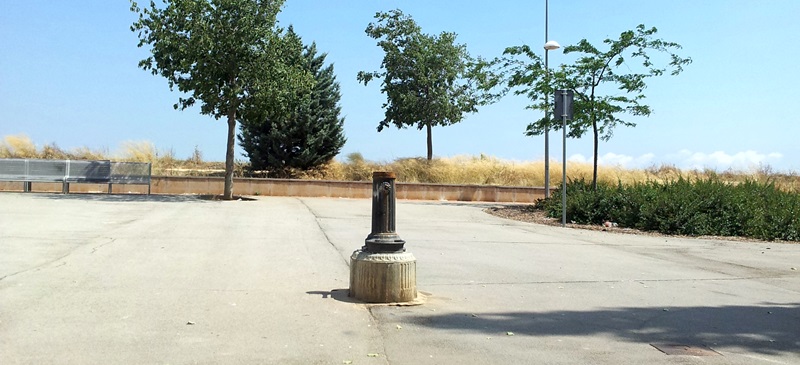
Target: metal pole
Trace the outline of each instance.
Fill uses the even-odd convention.
[[[565,227],[566,223],[566,185],[567,187],[566,178],[566,170],[567,166],[566,153],[566,111],[566,107],[564,113],[562,116],[562,180],[562,227]],[[567,93],[565,89],[562,93],[562,100],[564,100]]]
[[[545,148],[544,157],[544,164],[545,174],[544,178],[545,182],[545,198],[549,198],[550,194],[549,157],[549,123],[550,119],[549,112],[549,93],[546,93],[545,100],[545,104],[546,108],[545,113],[544,150]],[[545,43],[549,41],[548,27],[549,23],[549,1],[545,0]],[[549,72],[548,58],[549,50],[545,48],[545,66],[546,72]]]

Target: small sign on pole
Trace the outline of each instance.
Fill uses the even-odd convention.
[[[567,120],[573,120],[573,106],[574,92],[571,90],[557,90],[555,94],[555,107],[554,116],[561,119],[565,116]]]
[[[566,225],[566,172],[567,168],[566,155],[566,120],[573,120],[573,106],[574,92],[571,90],[557,90],[555,97],[555,108],[554,115],[562,119],[562,141],[563,145],[562,150],[562,161],[563,165],[562,170],[562,226]]]

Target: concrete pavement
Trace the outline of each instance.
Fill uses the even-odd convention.
[[[348,259],[370,231],[370,200],[310,198],[263,198],[250,202],[203,201],[189,196],[74,195],[1,193],[0,198],[0,364],[612,364],[799,364],[800,352],[800,245],[636,236],[535,225],[493,217],[482,212],[483,205],[398,201],[397,231],[417,258],[417,287],[426,297],[425,305],[410,307],[366,305],[347,299]],[[713,356],[666,355],[650,344],[669,349],[668,344],[684,345]]]

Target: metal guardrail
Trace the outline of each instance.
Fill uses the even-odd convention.
[[[69,193],[69,183],[89,183],[108,184],[108,192],[111,193],[113,184],[133,184],[148,185],[148,195],[151,190],[151,163],[121,162],[112,162],[108,160],[91,161],[81,160],[53,160],[31,159],[0,159],[0,181],[23,181],[25,193],[31,191],[31,182],[61,182],[63,185],[62,192]]]
[[[148,195],[151,193],[151,185],[152,167],[151,163],[121,162],[112,162],[110,170],[109,193],[113,184],[131,184],[148,185]]]

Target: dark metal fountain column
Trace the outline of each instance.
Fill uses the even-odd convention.
[[[391,172],[374,172],[372,188],[372,230],[365,240],[365,245],[352,254],[350,262],[350,296],[363,301],[374,303],[412,302],[417,299],[416,282],[416,260],[410,252],[406,252],[405,243],[396,232],[395,221],[395,202],[396,198],[395,179],[395,174]]]
[[[363,250],[374,253],[385,252],[401,252],[405,251],[404,245],[405,241],[400,238],[396,231],[395,221],[396,217],[395,208],[396,198],[395,181],[396,177],[394,173],[390,172],[373,172],[372,224],[371,232],[366,239]]]

